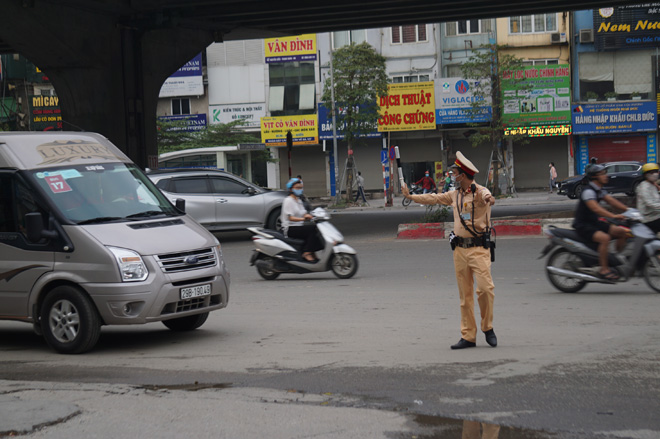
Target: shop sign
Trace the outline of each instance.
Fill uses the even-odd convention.
[[[318,135],[318,123],[316,114],[311,115],[288,116],[278,117],[265,117],[261,118],[261,141],[268,146],[286,146],[286,137],[289,130],[292,134],[293,145],[319,144]]]
[[[400,83],[388,85],[388,95],[379,98],[379,107],[378,132],[401,131],[427,130],[436,129],[434,87],[434,82],[419,82],[415,83]]]
[[[266,39],[264,40],[265,58],[265,63],[277,63],[301,61],[314,61],[317,59],[316,38],[316,34],[306,34],[304,35]]]
[[[209,112],[211,115],[211,124],[217,124],[219,123],[226,124],[240,120],[244,121],[238,126],[244,128],[259,128],[261,118],[266,116],[265,103],[249,103],[247,104],[221,105],[209,105]]]
[[[570,124],[571,120],[570,95],[570,70],[568,64],[558,65],[527,66],[517,70],[504,72],[502,78],[503,102],[503,113],[502,117],[504,125],[509,126],[562,125]]]
[[[563,125],[551,125],[543,126],[521,127],[511,127],[505,128],[504,133],[505,136],[515,136],[538,137],[570,135],[572,134],[572,129],[570,124]]]
[[[59,106],[59,98],[56,96],[29,96],[30,108],[30,125],[32,130],[37,131],[62,130],[62,123],[61,110]]]
[[[173,127],[169,127],[167,130],[168,132],[173,131],[182,131],[191,132],[200,131],[205,129],[207,125],[207,114],[189,114],[185,115],[160,116],[159,120],[174,122],[179,121],[183,122],[182,126]]]
[[[594,43],[596,50],[629,48],[648,47],[660,47],[660,2],[651,2],[649,3],[639,4],[597,9],[593,9],[594,35]]]
[[[333,138],[332,113],[325,107],[324,103],[318,103],[319,136],[320,140],[332,140]],[[376,138],[381,138],[382,134],[376,130],[376,126],[372,130],[367,129],[357,137]],[[340,126],[338,126],[336,131],[337,139],[344,139],[344,135],[343,131],[345,127],[345,123]],[[338,109],[340,113],[344,110],[340,106]]]
[[[627,133],[653,131],[657,130],[657,110],[655,101],[647,101],[637,102],[626,101],[620,102],[572,105],[573,113],[572,119],[573,134]]]
[[[238,144],[238,150],[241,151],[262,151],[266,149],[266,145],[263,143],[245,143],[241,144]]]
[[[200,96],[204,94],[203,80],[202,75],[202,55],[200,53],[180,68],[165,81],[159,92],[159,98],[182,96]]]
[[[486,98],[482,96],[473,96],[473,88],[478,85],[478,81],[472,80],[466,80],[462,78],[441,78],[435,82],[436,110],[436,124],[440,125],[449,124],[458,124],[488,122],[492,117],[492,110],[490,97]],[[483,106],[479,106],[476,112],[472,104],[479,101],[483,102]]]

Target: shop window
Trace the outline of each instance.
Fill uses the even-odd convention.
[[[312,114],[315,110],[315,100],[316,96],[314,84],[315,82],[314,62],[292,62],[290,63],[274,63],[269,65],[270,92],[269,99],[269,110],[272,116],[296,115],[301,114]]]
[[[530,33],[557,32],[557,13],[552,13],[550,14],[541,14],[521,16],[514,16],[509,18],[509,33],[511,34]]]
[[[427,40],[426,24],[420,25],[395,26],[391,28],[392,39],[391,40],[392,44],[426,42]]]
[[[191,114],[190,109],[190,99],[186,98],[171,99],[172,115],[180,115]]]
[[[333,48],[336,49],[354,43],[358,44],[366,41],[366,30],[354,30],[350,31],[345,31],[333,32],[332,35]]]
[[[447,68],[447,77],[461,77],[463,76],[461,64],[456,64],[454,65],[448,65]]]

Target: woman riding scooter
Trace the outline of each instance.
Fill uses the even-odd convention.
[[[637,201],[637,208],[643,216],[643,223],[657,234],[660,230],[660,198],[658,181],[660,166],[656,163],[646,163],[642,168],[643,180],[638,185],[636,189]]]
[[[314,217],[306,211],[302,200],[303,192],[303,184],[301,180],[297,178],[293,178],[285,185],[289,190],[289,196],[283,201],[281,215],[282,228],[285,235],[290,238],[301,239],[305,241],[302,250],[302,257],[309,262],[314,262],[317,260],[313,253],[324,248],[319,238],[317,226],[312,223],[304,223]]]

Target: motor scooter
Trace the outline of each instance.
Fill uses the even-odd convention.
[[[411,183],[410,188],[410,194],[423,194],[423,189],[421,185],[418,185],[414,183]],[[406,207],[411,204],[412,200],[404,197],[402,201],[402,205]]]
[[[250,259],[250,265],[256,266],[259,275],[266,280],[274,280],[283,273],[309,273],[331,271],[339,278],[345,279],[353,277],[358,269],[357,252],[351,247],[343,242],[345,237],[329,222],[330,216],[323,208],[316,208],[310,212],[321,236],[324,245],[323,249],[317,252],[318,260],[314,262],[307,261],[302,256],[302,250],[303,240],[290,238],[278,231],[255,227],[247,228],[253,235],[252,240],[256,247]]]
[[[588,283],[596,283],[611,284],[625,282],[637,275],[643,276],[650,287],[655,291],[660,293],[660,240],[652,230],[641,222],[642,217],[637,209],[628,209],[623,215],[627,218],[621,222],[609,219],[608,222],[625,227],[629,230],[629,240],[622,252],[610,252],[608,256],[608,266],[620,276],[616,281],[609,280],[599,276],[599,254],[597,249],[598,243],[583,240],[575,230],[551,227],[545,231],[551,241],[542,251],[539,259],[549,254],[546,264],[546,272],[550,283],[562,292],[573,293],[580,291]]]

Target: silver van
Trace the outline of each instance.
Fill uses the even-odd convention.
[[[28,132],[12,133],[0,132],[0,319],[30,322],[57,352],[73,354],[88,351],[97,343],[102,325],[127,325],[161,321],[173,331],[195,330],[206,321],[209,312],[226,307],[229,297],[230,276],[223,260],[220,244],[212,234],[183,212],[183,202],[174,207],[135,164],[107,139],[98,134],[73,132],[41,133]]]

